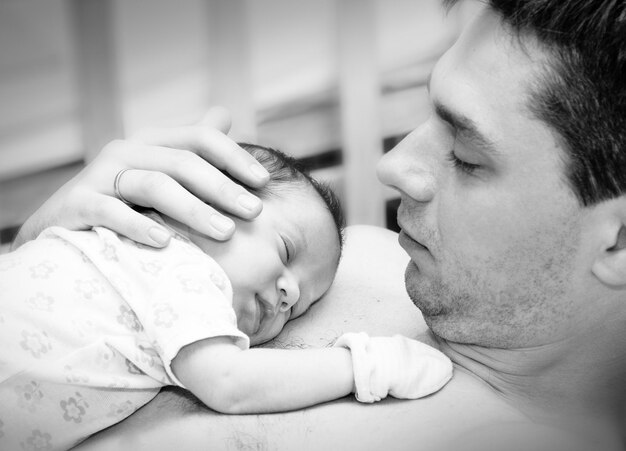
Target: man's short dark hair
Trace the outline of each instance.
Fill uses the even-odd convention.
[[[626,191],[626,0],[488,0],[488,4],[518,36],[526,34],[536,37],[553,58],[548,69],[531,89],[529,101],[531,111],[559,134],[567,151],[565,158],[565,176],[582,205],[588,206],[623,195]],[[443,0],[447,7],[453,6],[458,0]]]

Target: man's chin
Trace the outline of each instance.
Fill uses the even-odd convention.
[[[426,279],[419,271],[415,264],[410,260],[405,272],[405,286],[407,293],[415,306],[421,311],[425,318],[439,315],[442,311],[442,305],[440,301],[440,294],[432,281]]]

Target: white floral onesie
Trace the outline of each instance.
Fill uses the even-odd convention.
[[[94,433],[120,421],[151,400],[163,385],[181,385],[172,373],[170,363],[182,347],[198,340],[218,336],[231,336],[243,350],[249,346],[248,337],[238,330],[232,303],[232,288],[225,274],[216,262],[182,237],[173,240],[167,248],[159,250],[136,244],[102,227],[89,232],[72,232],[56,227],[45,230],[37,240],[26,244],[13,253],[0,256],[0,450],[48,450],[67,449]]]

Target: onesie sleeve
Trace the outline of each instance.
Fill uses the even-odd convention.
[[[232,306],[232,286],[226,274],[216,261],[184,237],[176,235],[165,248],[156,249],[133,242],[107,229],[96,227],[93,233],[77,233],[58,228],[52,228],[46,233],[63,238],[83,252],[85,262],[92,262],[120,297],[114,312],[115,322],[123,325],[123,333],[107,339],[132,363],[153,378],[163,383],[181,385],[171,371],[171,362],[182,347],[201,340],[217,337],[230,337],[236,345],[243,349],[249,348],[249,338],[237,328],[237,319]]]
[[[237,320],[232,305],[232,294],[230,283],[222,269],[208,255],[191,253],[178,264],[167,266],[156,282],[150,296],[145,301],[143,305],[134,305],[133,309],[139,320],[149,341],[163,363],[166,373],[174,384],[182,386],[171,370],[171,363],[182,347],[201,340],[216,337],[230,337],[236,345],[243,349],[249,348],[249,338],[237,328]]]

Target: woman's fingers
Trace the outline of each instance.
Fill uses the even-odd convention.
[[[245,219],[251,219],[257,216],[263,207],[260,199],[250,193],[215,167],[205,161],[193,152],[154,146],[145,146],[134,142],[133,147],[126,157],[129,170],[122,175],[121,179],[127,179],[127,173],[134,169],[165,174],[175,180],[187,190],[205,202],[221,210]],[[157,176],[150,174],[135,173],[133,183],[125,183],[121,194],[128,200],[141,205],[156,208],[153,202],[157,194],[164,197],[158,200],[162,203],[170,203],[177,199],[170,200],[169,195],[162,187],[154,187]],[[208,211],[215,211],[203,203]],[[113,190],[113,182],[108,189]],[[122,152],[126,149],[121,149],[117,152]]]
[[[162,247],[168,244],[171,234],[163,227],[147,217],[135,211],[121,201],[109,195],[78,187],[66,185],[56,193],[33,215],[25,222],[12,246],[13,250],[25,242],[35,238],[45,228],[54,225],[62,226],[71,230],[85,230],[95,226],[103,226],[109,228],[138,242],[155,247]]]
[[[126,200],[134,204],[152,208],[206,235],[218,240],[228,239],[234,231],[235,225],[233,221],[199,199],[183,187],[175,180],[165,173],[133,169],[124,172],[118,183],[119,191]]]
[[[86,222],[94,226],[102,226],[108,228],[137,242],[154,247],[163,247],[169,242],[171,235],[164,227],[140,213],[137,212],[121,201],[112,197],[104,195],[98,195],[89,206],[83,210],[82,214]]]
[[[209,164],[229,173],[234,178],[252,187],[262,187],[269,181],[269,175],[265,168],[260,164],[248,153],[222,132],[206,126],[197,125],[164,129],[146,129],[131,138],[131,142],[139,142],[143,144],[191,151],[206,160],[205,164]]]
[[[47,225],[58,224],[75,230],[102,225],[142,243],[157,246],[165,245],[169,236],[158,232],[157,224],[134,211],[114,196],[115,176],[125,169],[119,180],[119,188],[124,198],[130,202],[155,209],[215,239],[227,239],[234,232],[234,222],[222,214],[218,210],[246,219],[251,219],[258,215],[263,207],[261,201],[239,185],[238,180],[250,187],[263,187],[269,180],[269,174],[254,158],[224,134],[230,129],[230,116],[224,108],[214,108],[209,111],[203,121],[196,126],[146,130],[131,140],[118,140],[108,144],[90,164],[61,188],[30,218],[20,232],[18,242],[33,238]],[[221,171],[229,172],[234,181]]]

